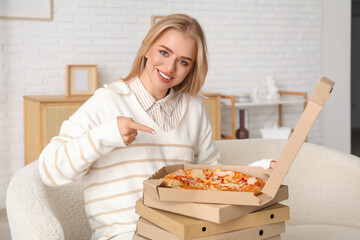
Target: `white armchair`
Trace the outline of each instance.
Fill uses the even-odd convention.
[[[299,239],[355,239],[359,239],[360,233],[360,191],[357,185],[360,181],[360,158],[317,145],[308,143],[304,143],[298,155],[285,180],[285,184],[289,184],[290,198],[284,203],[290,206],[291,218],[282,239],[294,240]],[[22,169],[14,176],[8,188],[6,203],[9,223],[13,240],[28,239],[45,240],[73,240],[90,239],[91,231],[84,212],[83,191],[80,182],[75,183],[55,188],[47,187],[41,182],[38,171],[38,162],[37,161]],[[247,140],[230,140],[216,141],[222,156],[222,164],[241,165],[246,165],[251,162],[263,158],[277,158],[285,145],[286,141],[280,140],[258,139],[251,139]]]
[[[38,161],[35,161],[18,171],[12,179],[8,187],[6,201],[6,205],[7,213],[11,234],[13,240],[71,240],[87,240],[91,239],[91,229],[86,218],[83,200],[83,193],[81,181],[55,188],[49,187],[44,184],[40,178],[38,165]]]

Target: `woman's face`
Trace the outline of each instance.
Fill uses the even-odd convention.
[[[161,34],[146,53],[145,56],[147,60],[144,72],[140,75],[140,79],[147,90],[157,99],[165,97],[169,89],[170,88],[179,84],[182,82],[190,71],[196,58],[197,52],[197,46],[195,40],[174,29],[168,29]]]

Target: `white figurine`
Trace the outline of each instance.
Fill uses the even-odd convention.
[[[268,93],[264,96],[263,100],[268,101],[275,101],[280,99],[280,94],[278,93],[279,89],[277,87],[275,83],[275,81],[272,76],[268,76],[266,80],[267,81]]]
[[[256,102],[260,102],[262,99],[262,95],[259,89],[259,85],[257,84],[256,84],[254,89],[253,90],[252,99]]]

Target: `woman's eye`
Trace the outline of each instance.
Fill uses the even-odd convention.
[[[188,63],[186,61],[180,60],[179,59],[179,63],[185,66],[188,66]]]
[[[168,53],[166,51],[162,50],[161,49],[160,53],[165,56],[168,56]]]

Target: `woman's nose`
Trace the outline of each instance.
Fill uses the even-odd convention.
[[[176,60],[169,59],[166,63],[166,69],[167,67],[166,71],[171,74],[175,72],[176,70]]]

